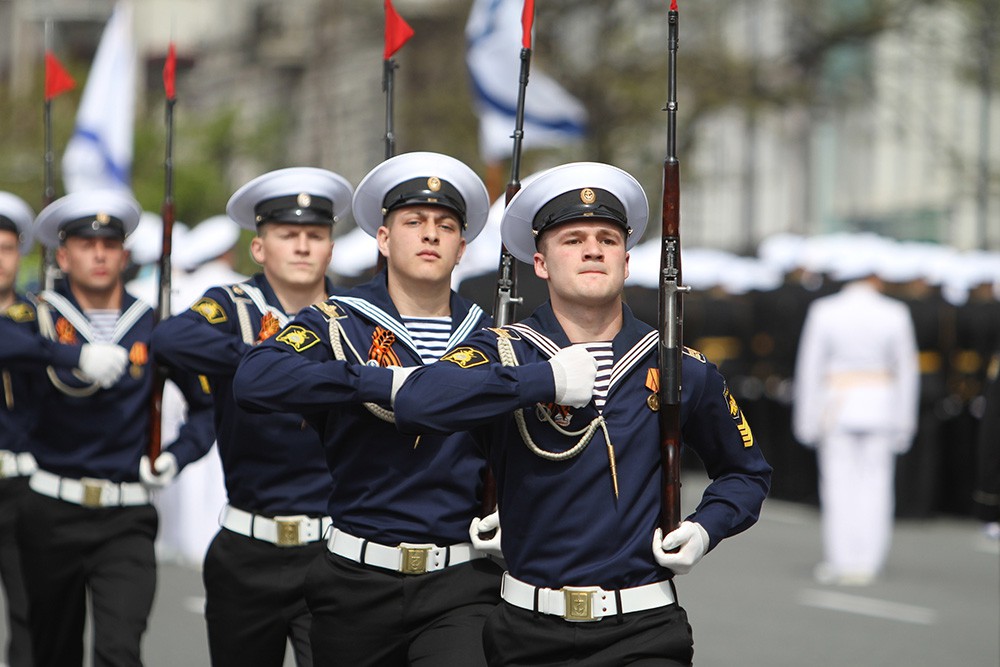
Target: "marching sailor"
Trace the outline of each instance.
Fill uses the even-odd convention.
[[[390,408],[392,391],[405,372],[432,362],[490,320],[479,307],[450,290],[451,275],[464,250],[485,226],[489,199],[482,181],[464,163],[442,154],[421,152],[398,155],[376,166],[358,186],[352,207],[358,225],[375,238],[387,265],[371,281],[302,312],[290,326],[246,356],[233,384],[239,403],[249,409],[293,411],[304,414],[323,440],[332,481],[328,507],[334,524],[324,557],[317,560],[309,573],[307,599],[313,615],[312,647],[317,664],[400,666],[431,660],[440,665],[485,665],[481,640],[484,617],[498,602],[500,568],[470,542],[469,525],[478,514],[485,459],[465,433],[415,438],[398,434]]]
[[[657,331],[636,319],[621,298],[628,271],[628,250],[642,235],[648,216],[646,196],[636,180],[616,167],[595,163],[572,163],[545,171],[513,197],[502,218],[502,238],[509,251],[549,284],[549,301],[520,323],[478,331],[434,365],[417,370],[402,384],[395,397],[397,426],[404,432],[468,430],[488,452],[497,477],[503,553],[507,563],[501,603],[487,620],[483,640],[490,665],[561,664],[577,658],[589,665],[620,665],[643,659],[643,664],[691,664],[693,642],[685,611],[678,603],[672,575],[687,573],[709,549],[754,524],[769,486],[770,470],[722,376],[703,355],[688,349],[683,356],[682,429],[684,443],[699,453],[711,480],[696,511],[664,538],[657,527],[661,509],[661,465],[659,449]]]

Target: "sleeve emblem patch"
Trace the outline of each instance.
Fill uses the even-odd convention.
[[[35,317],[34,311],[28,305],[21,303],[16,303],[8,308],[5,315],[13,321],[19,323],[33,321]]]
[[[297,325],[288,327],[276,336],[275,340],[289,346],[296,351],[300,353],[319,343],[320,339],[316,334],[309,330]]]
[[[725,386],[724,391],[724,397],[727,401],[730,414],[736,425],[744,446],[746,448],[753,446],[754,440],[750,427],[746,419],[733,396]]]
[[[227,321],[227,317],[225,312],[221,306],[214,300],[207,297],[203,297],[191,306],[191,310],[200,314],[211,324],[219,324]]]
[[[478,350],[470,347],[460,347],[450,352],[440,359],[445,361],[453,363],[464,369],[471,368],[480,365],[487,364],[489,361],[485,354]]]

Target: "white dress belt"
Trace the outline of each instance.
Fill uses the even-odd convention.
[[[104,507],[145,505],[150,503],[149,491],[139,482],[118,483],[107,480],[91,478],[76,479],[59,476],[39,468],[32,475],[29,481],[30,488],[41,494],[85,507],[94,508]]]
[[[521,581],[504,572],[500,597],[508,603],[526,610],[535,611],[537,593],[537,612],[545,614],[559,616],[568,621],[598,621],[604,617],[617,615],[619,611],[624,614],[668,606],[677,601],[670,580],[615,591],[602,589],[598,587],[579,587],[567,586],[560,589],[541,588]]]
[[[356,562],[406,574],[422,574],[439,570],[476,559],[488,557],[487,553],[476,549],[469,543],[461,543],[444,547],[431,544],[422,544],[402,543],[397,546],[387,546],[356,537],[334,528],[327,542],[327,547],[330,552]]]
[[[23,452],[17,453],[6,450],[0,450],[0,479],[8,478],[29,476],[37,470],[37,465],[33,456],[30,452]]]
[[[268,517],[252,513],[227,505],[223,510],[220,523],[226,529],[236,533],[284,547],[299,546],[320,541],[332,524],[330,517],[315,518],[304,515],[295,515]]]

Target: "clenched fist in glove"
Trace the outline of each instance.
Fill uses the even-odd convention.
[[[89,343],[83,345],[80,353],[79,368],[82,373],[105,389],[112,387],[122,375],[129,360],[127,351],[122,347],[115,344],[103,343]]]
[[[583,345],[577,344],[562,349],[550,358],[548,362],[552,367],[555,386],[555,395],[554,399],[557,404],[580,408],[585,407],[592,398],[597,369],[596,361]]]
[[[502,557],[501,544],[501,531],[498,510],[480,519],[477,517],[472,520],[469,531],[472,544],[477,550],[485,552],[495,556]],[[483,536],[488,534],[492,531],[495,531],[492,537],[487,538]]]
[[[679,575],[688,573],[700,560],[708,550],[709,544],[709,537],[706,530],[699,524],[695,522],[684,521],[678,528],[670,532],[664,537],[660,528],[655,529],[652,546],[653,554],[656,561],[660,566],[667,568]],[[667,553],[674,549],[678,550],[673,553]]]
[[[178,473],[178,463],[176,457],[171,452],[163,452],[156,459],[151,468],[149,457],[145,455],[140,458],[139,476],[141,483],[148,489],[164,488],[170,484]]]

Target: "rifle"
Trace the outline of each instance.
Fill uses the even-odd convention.
[[[175,220],[173,192],[173,142],[175,94],[175,79],[176,57],[174,45],[171,41],[163,73],[165,91],[166,95],[165,106],[166,142],[164,165],[165,171],[165,182],[164,197],[161,209],[162,225],[162,238],[161,255],[158,263],[159,283],[157,307],[154,311],[154,325],[170,316],[172,231]],[[151,465],[160,453],[162,444],[161,424],[163,391],[167,377],[167,370],[161,366],[154,366],[149,429],[148,454]],[[155,466],[150,468],[155,472]]]
[[[658,414],[662,463],[662,507],[660,525],[664,535],[680,526],[680,457],[681,439],[680,416],[681,404],[682,294],[691,288],[681,285],[681,268],[679,222],[679,162],[676,155],[676,57],[678,45],[678,13],[676,0],[672,0],[668,14],[668,100],[665,109],[667,113],[667,154],[663,165],[662,237],[658,307],[659,343],[659,384],[657,391],[659,402]]]
[[[529,78],[531,51],[531,30],[534,14],[534,0],[525,0],[522,16],[522,47],[520,53],[520,67],[518,95],[516,109],[511,166],[511,176],[505,192],[505,204],[509,204],[521,187],[519,175],[521,158],[526,90]],[[515,259],[502,242],[498,269],[497,288],[493,313],[495,327],[501,327],[512,322],[514,318],[516,305],[522,302],[523,298],[516,296],[517,276]],[[488,466],[484,480],[481,515],[485,517],[496,509],[496,482],[492,471]]]

